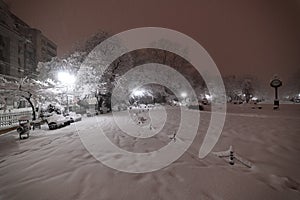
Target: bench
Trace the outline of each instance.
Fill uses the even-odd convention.
[[[42,122],[43,121],[39,119],[37,120],[33,120],[31,123],[31,125],[33,129],[34,131],[36,127],[37,128],[41,129]]]

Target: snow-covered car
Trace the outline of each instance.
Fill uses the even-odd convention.
[[[75,122],[83,120],[82,119],[82,115],[81,114],[77,114],[74,112],[69,112],[69,114],[65,117],[70,120],[71,123]]]
[[[232,103],[235,104],[242,104],[244,102],[241,100],[233,100]]]
[[[46,121],[50,130],[51,130],[65,126],[70,125],[71,121],[71,120],[63,116],[64,115],[53,114],[53,115],[47,118]]]
[[[294,98],[293,99],[294,103],[300,103],[300,97],[296,97]]]
[[[146,109],[148,108],[146,104],[139,104],[139,108]]]
[[[45,119],[53,115],[53,113],[45,112],[41,112],[40,115],[41,118],[44,119]]]
[[[203,104],[199,103],[192,103],[187,106],[189,109],[204,110],[204,108]]]
[[[86,112],[86,116],[88,117],[92,117],[98,114],[97,113],[95,110],[94,110],[87,110]]]
[[[128,105],[123,104],[119,104],[121,105],[115,105],[112,107],[112,111],[123,111],[129,109],[127,106]]]
[[[148,108],[154,108],[154,104],[148,104],[148,106],[147,104]]]

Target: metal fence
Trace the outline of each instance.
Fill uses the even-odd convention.
[[[5,113],[0,113],[0,129],[3,129],[11,127],[18,125],[18,119],[23,116],[31,116],[31,111],[24,111],[20,112],[16,112],[10,113],[11,112]]]

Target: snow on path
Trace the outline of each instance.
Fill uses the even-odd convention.
[[[130,174],[117,171],[103,165],[92,157],[83,146],[78,135],[77,130],[97,131],[97,126],[100,125],[114,143],[124,149],[134,152],[146,152],[155,150],[170,142],[169,136],[178,128],[179,119],[178,109],[168,109],[168,119],[161,133],[146,139],[138,139],[124,134],[116,127],[110,114],[98,116],[93,118],[86,118],[82,121],[57,130],[49,131],[45,125],[39,130],[31,131],[31,137],[26,140],[18,140],[16,131],[0,137],[0,199],[40,199],[125,199],[136,200],[145,199],[223,199],[300,199],[300,174],[299,170],[300,164],[300,140],[299,105],[290,105],[285,111],[274,113],[264,108],[263,113],[259,110],[246,112],[238,107],[229,107],[233,114],[228,114],[222,135],[213,151],[222,151],[233,145],[236,152],[253,163],[255,167],[250,169],[239,165],[230,166],[225,160],[210,154],[204,160],[198,159],[198,152],[210,119],[210,113],[201,111],[201,119],[198,134],[188,151],[179,159],[164,169],[155,172],[142,174]],[[262,114],[266,117],[256,117]],[[100,124],[95,124],[96,118]]]

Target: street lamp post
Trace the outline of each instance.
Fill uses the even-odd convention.
[[[279,108],[279,104],[278,91],[278,87],[282,86],[282,82],[277,76],[273,76],[275,77],[271,80],[270,85],[271,87],[275,88],[275,95],[274,104],[273,108],[274,110]]]
[[[68,96],[69,98],[68,93],[68,87],[67,85],[66,95],[67,99],[66,97],[67,103],[67,109],[66,113],[68,114],[69,112],[69,101]]]
[[[75,82],[75,76],[72,76],[74,75],[67,73],[69,72],[62,71],[58,73],[58,80],[66,87],[67,103],[67,113],[69,113],[69,100],[68,96],[69,88],[71,85],[72,87]]]
[[[181,96],[183,99],[184,104],[186,105],[187,102],[186,101],[187,93],[185,92],[183,92],[182,91]]]

